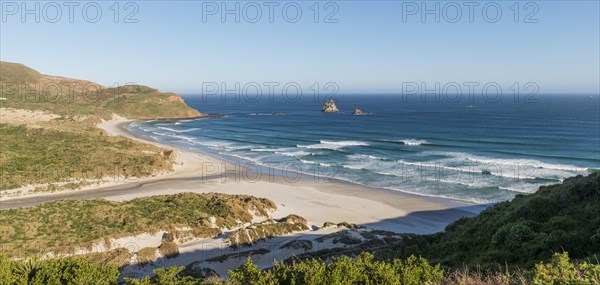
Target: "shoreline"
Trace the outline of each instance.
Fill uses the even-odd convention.
[[[402,233],[431,233],[443,230],[446,225],[463,216],[473,216],[487,206],[443,198],[430,197],[390,190],[364,186],[345,181],[327,178],[328,182],[303,179],[291,182],[284,177],[273,175],[266,178],[261,176],[257,179],[243,179],[244,173],[254,175],[243,167],[198,151],[193,151],[143,138],[128,132],[123,125],[136,121],[121,117],[117,117],[112,120],[100,123],[97,127],[114,136],[119,135],[144,143],[176,151],[176,161],[173,172],[142,179],[134,183],[119,183],[115,185],[98,185],[89,189],[50,193],[46,193],[3,199],[0,209],[31,206],[60,199],[90,199],[101,198],[116,201],[123,201],[148,196],[181,193],[181,192],[238,194],[266,198],[275,202],[278,208],[273,218],[280,218],[290,214],[297,214],[307,219],[311,225],[319,227],[325,222],[347,222],[372,228]],[[223,165],[225,169],[207,171],[207,165]]]
[[[384,192],[395,195],[407,196],[412,198],[423,199],[437,203],[446,203],[449,205],[458,205],[462,206],[466,205],[475,207],[479,206],[483,209],[487,208],[491,204],[483,204],[447,197],[431,196],[413,193],[406,191],[383,188],[364,185],[342,179],[329,177],[321,177],[315,174],[298,172],[291,170],[285,170],[291,173],[295,173],[301,176],[296,179],[306,181],[322,179],[332,181],[323,183],[332,183],[346,185],[352,187],[358,187],[374,191]],[[172,148],[177,151],[200,154],[205,157],[211,158],[221,163],[228,165],[228,169],[236,168],[232,165],[245,169],[244,166],[237,162],[235,158],[225,158],[215,154],[198,150],[194,151],[177,146],[162,143],[151,138],[147,138],[130,132],[125,125],[135,122],[140,122],[145,120],[129,120],[115,125],[122,133],[125,136],[143,143],[152,144],[164,148]],[[251,164],[260,168],[264,167],[247,160],[245,164]],[[273,172],[273,175],[282,178],[287,177]],[[257,173],[248,168],[249,173]],[[269,168],[272,169],[283,170],[276,168]],[[238,158],[237,161],[244,161]]]

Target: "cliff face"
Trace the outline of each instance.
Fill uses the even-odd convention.
[[[0,107],[33,110],[41,110],[60,115],[67,116],[77,115],[96,116],[109,119],[112,113],[133,119],[158,119],[195,118],[205,116],[198,111],[187,106],[181,97],[172,93],[164,93],[152,88],[140,85],[131,85],[116,87],[105,87],[90,81],[54,76],[44,75],[22,64],[4,62],[0,62],[0,82],[2,86],[0,96]]]
[[[330,99],[323,105],[322,112],[330,113],[339,112],[339,110],[336,105],[334,100],[332,99]]]

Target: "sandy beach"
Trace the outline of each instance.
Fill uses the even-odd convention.
[[[479,211],[483,206],[453,200],[425,197],[393,191],[371,188],[329,179],[296,179],[267,174],[259,175],[251,172],[247,169],[202,153],[189,151],[138,137],[127,132],[122,126],[133,121],[126,118],[115,116],[112,120],[103,122],[97,125],[111,135],[127,137],[134,140],[158,146],[162,148],[175,150],[177,161],[174,172],[153,177],[143,178],[135,182],[106,184],[74,191],[33,194],[23,196],[2,198],[1,209],[29,206],[60,199],[85,199],[102,198],[119,201],[154,195],[173,194],[179,192],[241,194],[270,199],[276,203],[278,210],[273,218],[279,218],[291,214],[297,214],[306,218],[310,224],[319,227],[325,222],[347,222],[366,226],[370,228],[399,232],[430,233],[440,231],[449,223],[463,216],[469,216]]]

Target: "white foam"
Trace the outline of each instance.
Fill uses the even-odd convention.
[[[351,155],[347,155],[348,158],[355,159],[365,159],[378,160],[385,161],[386,159],[384,158],[370,155],[360,154],[353,154]]]
[[[193,137],[191,137],[182,135],[178,135],[172,134],[174,135],[170,135],[170,137],[173,137],[188,141],[194,141],[195,143],[196,139]]]
[[[538,189],[540,185],[532,184],[528,185],[524,185],[517,184],[506,187],[497,187],[500,189],[512,192],[523,193],[528,194],[533,193]]]
[[[492,163],[492,164],[513,165],[521,165],[525,167],[560,170],[579,172],[586,172],[589,168],[580,168],[576,166],[572,165],[557,164],[547,163],[537,160],[529,159],[501,159],[481,157],[470,155],[465,159],[487,164]]]
[[[254,158],[237,154],[235,153],[229,153],[231,152],[225,153],[219,152],[219,154],[227,156],[229,156],[244,160],[251,162],[259,166],[267,167],[268,165],[262,162],[263,161],[259,158]]]
[[[342,167],[355,170],[362,169],[368,170],[382,175],[405,176],[408,171],[418,176],[420,172],[429,171],[443,175],[468,175],[468,179],[479,176],[484,177],[489,176],[490,178],[484,180],[493,180],[493,177],[499,177],[517,180],[542,178],[547,179],[559,179],[569,177],[579,173],[583,173],[586,169],[544,163],[539,161],[511,159],[495,159],[489,158],[485,159],[462,153],[446,153],[446,155],[454,155],[454,157],[438,160],[418,162],[401,160],[391,161],[378,157],[359,154],[347,155],[351,162],[342,165]],[[537,186],[530,189],[537,189]],[[489,175],[483,174],[489,172]],[[433,154],[438,155],[435,151]]]
[[[437,194],[426,193],[417,191],[413,191],[405,189],[401,189],[396,187],[381,187],[385,189],[397,191],[405,193],[428,197],[439,198],[451,199],[456,200],[470,202],[481,205],[489,203],[490,201],[485,199],[481,199],[473,197],[469,197],[467,198],[462,196],[458,197],[436,193]]]
[[[279,152],[284,152],[294,150],[294,148],[251,148],[250,151],[255,152],[274,152],[272,153]]]
[[[166,127],[161,126],[157,126],[157,128],[173,132],[180,133],[185,133],[197,130],[201,129],[199,128],[192,128],[183,130],[179,130]]]
[[[542,161],[531,159],[495,158],[479,156],[460,152],[452,152],[438,153],[434,152],[429,154],[437,155],[441,154],[449,157],[436,162],[442,165],[454,165],[458,164],[463,165],[463,169],[468,168],[472,168],[474,173],[485,170],[489,171],[493,175],[516,179],[533,179],[537,178],[554,179],[561,179],[579,174],[583,174],[587,172],[589,168],[583,168],[571,165],[548,163]]]
[[[301,162],[305,164],[310,164],[317,165],[325,167],[331,167],[332,165],[332,164],[316,162],[307,160],[304,160],[300,159],[300,163]]]
[[[336,141],[324,140],[320,140],[320,144],[304,145],[297,145],[297,147],[313,149],[331,149],[333,150],[351,146],[366,146],[370,145],[366,142],[360,141]]]
[[[420,146],[420,145],[428,143],[426,140],[425,140],[407,139],[405,140],[399,140],[406,145],[411,146]]]
[[[286,156],[294,157],[303,156],[312,155],[312,153],[303,151],[296,151],[292,152],[275,152],[276,154],[280,154]]]
[[[359,170],[364,169],[364,166],[354,165],[349,165],[343,164],[345,165],[340,165],[344,168],[356,170]]]

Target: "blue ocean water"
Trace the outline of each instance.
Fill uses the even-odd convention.
[[[451,102],[429,98],[404,98],[392,95],[339,95],[334,98],[341,112],[333,114],[321,113],[323,101],[308,96],[296,101],[283,97],[264,98],[255,102],[231,97],[183,95],[187,104],[203,112],[224,115],[220,117],[189,120],[137,122],[126,126],[131,132],[166,143],[259,165],[330,177],[365,185],[430,196],[445,197],[481,203],[497,202],[509,199],[520,193],[533,193],[541,185],[557,183],[568,177],[600,169],[600,102],[598,96],[580,95],[538,95],[535,102],[517,102],[512,98],[503,98],[495,102],[485,99]],[[350,115],[356,106],[372,114],[364,116]]]

